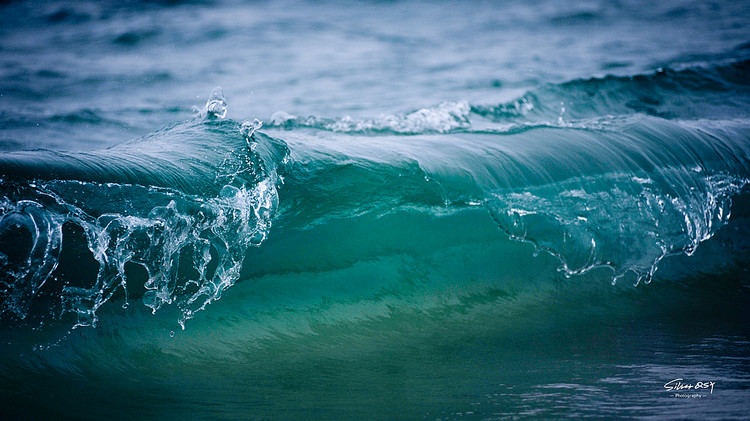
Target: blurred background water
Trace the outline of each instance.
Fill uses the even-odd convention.
[[[750,409],[749,253],[750,107],[750,2],[596,0],[579,2],[263,1],[2,2],[0,9],[0,369],[0,412],[10,419],[62,418],[236,419],[494,419],[578,417],[688,419],[744,419]],[[671,390],[664,385],[676,378],[686,385],[715,381],[714,389]]]

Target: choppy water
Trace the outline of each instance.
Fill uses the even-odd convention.
[[[520,417],[685,418],[742,419],[750,409],[750,45],[750,6],[744,2],[598,2],[358,2],[260,2],[10,2],[0,5],[0,331],[0,413],[9,418],[286,419],[504,419]],[[675,379],[694,388],[669,389]]]

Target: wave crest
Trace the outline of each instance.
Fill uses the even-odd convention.
[[[277,112],[271,118],[272,126],[288,128],[299,127],[307,127],[345,133],[373,133],[386,132],[402,134],[437,133],[444,133],[470,127],[468,116],[472,109],[467,102],[445,102],[436,106],[424,108],[406,114],[381,116],[375,119],[357,119],[347,116],[332,119],[314,116],[299,118],[283,112]]]

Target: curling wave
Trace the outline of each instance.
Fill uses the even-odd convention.
[[[627,106],[636,98],[670,89],[687,92],[695,107],[711,95],[747,90],[743,62],[712,69],[668,70],[631,78],[609,77],[549,86],[510,103],[489,109],[451,102],[405,115],[359,121],[277,115],[262,134],[260,121],[237,123],[224,119],[228,107],[220,90],[214,91],[195,119],[173,125],[136,140],[101,151],[86,153],[35,151],[0,154],[0,263],[2,270],[0,301],[3,323],[38,325],[52,319],[75,326],[96,325],[98,309],[107,302],[127,304],[137,300],[155,312],[168,304],[178,309],[182,325],[238,281],[280,274],[333,271],[373,260],[440,250],[494,224],[494,232],[553,256],[559,273],[568,277],[598,272],[609,282],[649,283],[666,257],[692,254],[732,219],[733,201],[747,197],[750,180],[750,122],[740,114],[717,114],[719,109],[669,106],[670,115]],[[515,264],[517,252],[497,254],[493,269],[531,279],[528,267]],[[365,295],[373,286],[352,276],[349,287]],[[474,272],[443,269],[456,285]],[[441,264],[426,259],[415,273],[430,273]],[[413,293],[409,284],[388,287],[390,294]],[[567,105],[563,118],[555,108],[563,97]],[[404,231],[426,242],[422,245],[404,237]],[[745,101],[750,95],[738,95],[736,101]]]

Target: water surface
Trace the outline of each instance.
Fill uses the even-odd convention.
[[[0,6],[0,363],[0,410],[10,418],[283,419],[493,419],[585,417],[612,418],[743,419],[750,409],[750,277],[750,67],[749,6],[743,2],[637,2],[604,0],[585,2],[291,2],[9,2]]]

